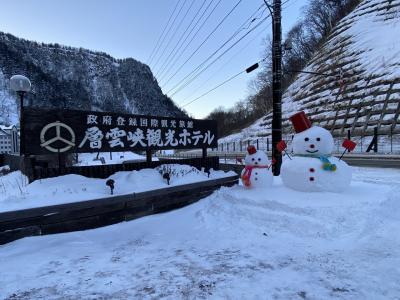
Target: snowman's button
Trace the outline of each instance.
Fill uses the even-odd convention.
[[[257,176],[255,179],[256,180],[258,180]]]
[[[255,171],[255,175],[258,175],[257,171],[256,173]]]
[[[310,168],[309,171],[311,172],[315,172],[315,169],[314,168]]]
[[[309,179],[310,181],[314,181],[314,177],[310,177]]]

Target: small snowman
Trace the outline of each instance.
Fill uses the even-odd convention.
[[[248,153],[245,158],[245,167],[241,174],[241,179],[244,185],[249,188],[256,187],[268,187],[272,185],[273,178],[272,173],[270,170],[271,165],[267,155],[261,151],[257,151],[255,147],[252,145],[247,148]]]
[[[295,190],[309,192],[319,191],[328,192],[341,192],[347,188],[350,184],[352,176],[351,168],[342,160],[332,156],[332,152],[334,145],[333,137],[329,131],[321,127],[316,126],[312,126],[310,121],[304,112],[300,112],[290,117],[296,133],[293,138],[292,145],[294,154],[292,158],[284,160],[281,169],[281,177],[284,185]],[[347,143],[352,145],[352,149],[346,148],[349,152],[356,146],[352,141],[346,140]],[[346,143],[342,145],[346,147]]]

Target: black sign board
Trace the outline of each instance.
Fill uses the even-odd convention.
[[[76,152],[103,152],[156,150],[163,149],[179,149],[212,148],[217,147],[217,121],[180,118],[162,117],[138,115],[132,115],[103,112],[67,110],[47,110],[32,108],[25,108],[23,117],[24,123],[23,137],[25,144],[25,155]]]

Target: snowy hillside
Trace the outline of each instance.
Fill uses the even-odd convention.
[[[148,66],[131,58],[121,60],[117,60],[105,53],[95,52],[80,48],[65,47],[57,44],[49,45],[25,40],[0,32],[0,123],[15,123],[17,119],[17,108],[14,94],[8,89],[8,80],[12,75],[19,74],[26,75],[32,80],[33,90],[27,97],[31,105],[43,107],[72,108],[86,110],[96,110],[145,114],[153,114],[167,116],[182,115],[182,113],[162,91]]]
[[[323,126],[332,132],[335,137],[344,136],[350,129],[352,136],[372,136],[374,127],[378,127],[379,134],[400,133],[400,0],[363,0],[354,11],[341,20],[328,37],[322,48],[318,51],[304,71],[323,73],[330,76],[306,74],[299,74],[296,80],[288,89],[283,96],[282,108],[283,112],[284,132],[288,134],[292,133],[292,127],[288,119],[292,114],[303,109],[311,118],[315,125]],[[258,120],[254,124],[238,133],[219,140],[223,142],[238,140],[255,139],[261,136],[269,136],[271,132],[272,112]]]

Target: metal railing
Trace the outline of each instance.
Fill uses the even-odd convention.
[[[373,148],[368,152],[367,151],[369,146],[375,136],[359,136],[351,137],[352,141],[356,142],[357,145],[353,152],[359,154],[364,153],[393,154],[400,154],[400,134],[386,135],[377,135],[377,151],[375,152]],[[211,151],[223,153],[240,152],[245,152],[249,145],[254,145],[258,151],[259,150],[270,152],[272,148],[271,138],[265,137],[260,137],[260,138],[232,141],[219,143],[217,148]],[[347,136],[334,138],[334,146],[333,153],[336,154],[341,153],[343,150],[342,146],[343,140],[347,138]],[[293,135],[287,135],[282,137],[287,144],[290,152],[292,147],[291,147]]]

